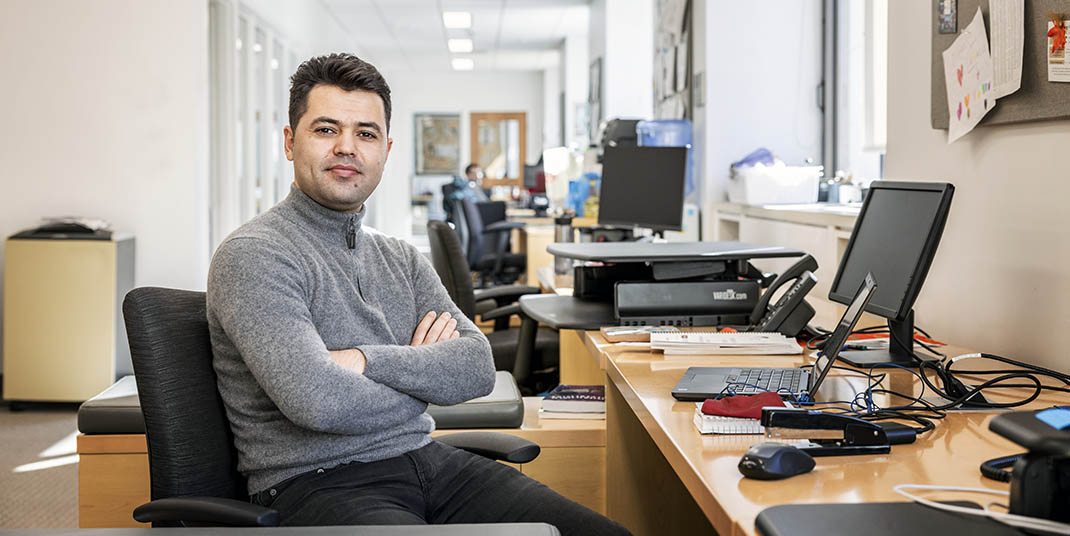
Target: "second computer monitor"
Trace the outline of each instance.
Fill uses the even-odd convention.
[[[913,362],[913,306],[935,255],[949,211],[954,189],[953,185],[946,183],[875,181],[871,185],[855,225],[830,291],[829,299],[847,305],[868,273],[872,273],[879,285],[865,311],[887,318],[889,322],[889,351],[843,352],[840,357],[852,365],[872,367],[895,363],[908,364]]]
[[[602,225],[619,225],[645,227],[658,231],[681,230],[687,157],[687,147],[616,147],[608,146],[605,150],[599,199],[598,223]]]

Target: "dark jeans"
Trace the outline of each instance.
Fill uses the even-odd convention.
[[[297,476],[251,497],[252,502],[279,510],[283,525],[299,526],[322,525],[378,525],[517,522],[544,522],[554,525],[564,535],[628,534],[626,529],[593,511],[561,496],[544,485],[523,475],[512,467],[433,441],[429,445],[397,457],[370,463],[355,462],[328,469],[322,469]]]

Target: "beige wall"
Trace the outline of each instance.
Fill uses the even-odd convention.
[[[949,146],[945,131],[931,129],[929,116],[931,3],[927,0],[889,1],[889,97],[886,175],[887,179],[949,181],[957,187],[951,213],[938,254],[917,305],[917,323],[937,337],[982,350],[1070,371],[1066,334],[1070,331],[1070,227],[1066,224],[1070,210],[1070,172],[1065,160],[1070,148],[1070,121],[1054,121],[979,128]]]
[[[0,137],[0,237],[37,224],[43,216],[83,215],[104,218],[120,230],[133,232],[137,239],[136,268],[137,283],[187,288],[203,288],[208,264],[208,1],[134,0],[96,0],[92,2],[45,0],[4,0],[0,2],[0,100],[5,106],[3,133]]]

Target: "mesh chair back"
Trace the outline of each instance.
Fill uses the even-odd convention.
[[[466,252],[470,267],[480,260],[485,252],[485,248],[484,244],[485,238],[483,234],[485,226],[483,222],[482,217],[476,202],[470,199],[466,198],[460,201],[461,205],[460,207],[463,213],[465,222],[468,232],[468,246]]]
[[[212,363],[212,351],[206,314],[206,293],[163,288],[141,287],[128,293],[122,305],[141,406],[145,423],[150,469],[152,499],[188,496],[209,496],[240,499],[248,498],[244,479],[236,469],[237,457]]]
[[[475,301],[471,275],[461,244],[455,232],[443,221],[429,221],[427,225],[433,266],[453,301],[469,319],[474,319],[475,313]]]
[[[470,233],[467,220],[464,211],[462,200],[456,200],[452,202],[453,210],[453,220],[455,231],[459,239],[461,250],[466,261],[471,266],[476,260],[469,257],[469,239]]]

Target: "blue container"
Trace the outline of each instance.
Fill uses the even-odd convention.
[[[567,206],[572,209],[577,217],[584,217],[584,205],[589,193],[588,179],[580,177],[569,181],[568,187]]]
[[[685,179],[685,197],[691,195],[695,189],[693,171],[692,123],[685,119],[664,119],[660,120],[641,121],[636,125],[639,146],[688,147]]]

